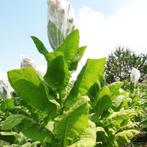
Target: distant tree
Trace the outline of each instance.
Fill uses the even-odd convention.
[[[122,47],[118,47],[114,52],[110,54],[107,60],[106,69],[106,79],[108,83],[114,82],[120,80],[120,81],[125,80],[130,78],[130,73],[133,67],[138,69],[141,73],[141,76],[139,81],[141,82],[146,79],[147,75],[147,54],[142,54],[138,55],[133,52],[129,49],[126,49]]]

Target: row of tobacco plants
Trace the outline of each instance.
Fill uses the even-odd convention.
[[[39,39],[33,36],[32,37],[37,49],[44,57],[47,63],[47,70],[44,76],[42,76],[32,67],[12,70],[8,72],[8,76],[9,82],[14,90],[11,94],[11,97],[4,100],[0,99],[0,121],[2,122],[0,125],[0,144],[3,146],[27,146],[60,147],[122,147],[126,145],[137,135],[146,128],[147,122],[145,114],[147,106],[146,97],[146,87],[138,86],[134,83],[117,82],[109,84],[105,83],[105,75],[104,75],[106,59],[105,58],[97,59],[88,59],[86,63],[83,67],[77,78],[74,82],[71,79],[71,75],[77,69],[78,63],[82,57],[86,48],[85,46],[79,47],[79,31],[74,29],[67,37],[59,47],[50,53]]]

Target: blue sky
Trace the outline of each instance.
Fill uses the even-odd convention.
[[[46,31],[47,15],[47,8],[46,1],[40,0],[37,1],[33,0],[16,0],[12,1],[8,0],[3,0],[5,1],[1,1],[0,8],[0,22],[1,20],[0,27],[0,72],[4,72],[11,68],[18,66],[19,66],[20,58],[21,55],[27,55],[37,61],[37,60],[41,61],[41,57],[39,55],[35,50],[35,48],[30,38],[30,35],[35,35],[39,37],[46,43],[47,43]]]
[[[38,64],[45,64],[43,57],[37,52],[33,43],[30,37],[32,35],[39,37],[50,50],[50,48],[47,37],[47,1],[45,0],[4,0],[0,2],[0,73],[3,73],[11,69],[19,67],[20,62],[22,54],[31,58]],[[83,22],[79,24],[81,32],[86,32],[89,26],[88,22],[85,22],[84,16],[90,11],[91,16],[98,16],[96,19],[97,21],[95,22],[95,18],[90,20],[91,24],[95,24],[95,30],[100,23],[105,24],[109,20],[111,20],[111,15],[113,16],[119,9],[128,4],[127,0],[69,0],[76,11],[79,15],[79,19]],[[90,44],[95,42],[86,42]],[[99,24],[97,20],[101,20]],[[90,38],[85,38],[86,41]],[[81,36],[85,36],[85,33]],[[128,2],[133,2],[131,0]],[[102,46],[97,46],[99,47],[104,47]],[[115,46],[118,43],[116,42]],[[139,0],[144,1],[146,0]]]

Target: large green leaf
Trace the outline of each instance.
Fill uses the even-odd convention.
[[[76,70],[79,62],[81,59],[86,49],[86,46],[82,46],[84,47],[80,47],[77,51],[77,54],[76,54],[74,59],[69,66],[69,70]]]
[[[101,89],[101,85],[99,81],[98,81],[92,86],[91,87],[88,92],[88,95],[90,99],[92,106],[93,107],[96,105],[97,101],[97,99],[96,99]]]
[[[106,141],[107,143],[108,139],[108,135],[104,128],[102,127],[98,127],[96,128],[97,136],[97,141],[102,144],[103,143],[104,145]]]
[[[21,132],[26,136],[31,139],[34,140],[42,142],[46,142],[50,143],[52,138],[52,135],[51,134],[46,128],[42,127],[38,124],[34,122],[29,118],[23,115],[19,115],[20,114],[16,115],[11,115],[8,117],[7,117],[5,121],[3,121],[2,125],[2,129],[5,130],[9,130],[17,126],[20,126],[18,127]]]
[[[100,91],[98,95],[97,96],[96,95],[93,103],[93,107],[95,107],[99,100],[100,101],[104,96],[111,97],[111,92],[108,86],[104,86]]]
[[[20,125],[19,128],[24,135],[33,140],[42,142],[43,143],[50,143],[52,139],[52,135],[50,131],[43,127],[42,127],[38,124],[34,122],[29,119],[24,119]]]
[[[104,73],[104,70],[105,60],[106,62],[105,58],[100,58],[102,59],[88,59],[87,63],[86,64],[82,69],[82,70],[79,75],[76,82],[75,83],[66,101],[66,104],[64,104],[68,107],[74,103],[75,100],[76,102],[77,97],[78,97],[82,96],[87,95],[88,92],[91,87],[92,86],[98,81],[96,80],[100,80]]]
[[[70,65],[70,64],[75,58],[78,52],[79,48],[79,31],[77,30],[75,30],[71,32],[64,41],[59,47],[57,50],[58,51],[62,51],[64,54],[66,62]]]
[[[45,55],[49,52],[48,51],[44,45],[37,37],[33,36],[31,36],[31,37],[35,44],[37,49],[38,49],[39,52],[45,56],[47,56]]]
[[[109,87],[113,95],[118,92],[118,90],[122,87],[124,83],[122,82],[115,82],[111,84],[110,83]]]
[[[44,77],[45,81],[46,80],[50,87],[54,88],[56,90],[62,90],[68,83],[70,76],[69,76],[70,74],[68,70],[68,68],[66,62],[65,63],[64,57],[62,52],[56,52],[58,51],[51,53],[48,54],[46,59],[48,63],[47,71]]]
[[[98,102],[96,108],[96,114],[99,116],[97,117],[102,116],[102,114],[110,108],[112,104],[111,98],[108,96],[106,95],[102,97]]]
[[[65,147],[70,144],[73,140],[79,137],[85,130],[88,126],[88,99],[84,97],[83,97],[74,104],[68,111],[64,112],[64,114],[58,117],[55,121],[55,127],[53,131],[53,132],[54,133],[56,140],[57,138],[60,145],[58,146],[62,146]]]
[[[112,101],[113,105],[112,109],[115,111],[118,111],[122,108],[128,108],[128,104],[133,102],[132,101],[132,100],[129,96],[129,92],[125,91],[122,89],[120,89],[117,93],[116,91],[112,97]]]
[[[113,101],[113,107],[117,108],[120,107],[121,109],[120,105],[124,102],[123,101],[129,100],[127,99],[129,98],[124,95],[118,95],[118,97],[117,95]]]
[[[104,86],[99,93],[99,94],[96,98],[93,106],[96,106],[95,110],[97,115],[97,117],[102,116],[102,114],[110,108],[112,104],[111,98],[111,94],[110,90],[108,86]]]
[[[115,139],[117,141],[118,147],[119,147],[126,144],[127,143],[129,143],[134,136],[135,138],[135,134],[136,135],[140,132],[134,129],[129,129],[131,130],[125,130],[116,134]]]
[[[5,121],[3,121],[2,126],[2,130],[9,130],[20,124],[25,117],[26,116],[20,115],[11,115],[7,117]]]
[[[107,96],[111,97],[111,92],[108,86],[104,86],[101,90],[97,98],[97,102],[99,100],[103,97],[107,95]]]
[[[113,113],[108,116],[110,117],[107,117],[105,121],[105,125],[116,126],[113,128],[117,130],[116,131],[121,128],[124,123],[124,125],[128,123],[130,119],[131,120],[136,115],[136,111],[132,109],[124,110],[123,109],[117,112],[113,112]]]
[[[8,74],[9,81],[11,85],[19,96],[30,106],[31,106],[42,111],[50,114],[50,116],[52,116],[56,114],[56,105],[52,103],[49,101],[45,91],[44,86],[43,86],[39,77],[36,72],[33,68],[24,68],[22,69],[9,71]]]
[[[80,135],[79,139],[80,140],[76,142],[69,146],[67,147],[95,147],[96,143],[96,127],[94,123],[90,121],[89,122],[89,127]]]

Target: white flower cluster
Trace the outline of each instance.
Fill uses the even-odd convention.
[[[130,79],[132,83],[134,83],[138,82],[138,81],[140,77],[140,71],[138,69],[134,68],[133,67],[130,75]]]
[[[0,80],[0,99],[6,99],[8,96],[8,86],[4,81]]]
[[[35,68],[35,64],[34,64],[33,60],[27,57],[22,57],[20,65],[21,68],[31,67]]]
[[[37,68],[34,62],[31,58],[25,57],[23,56],[21,60],[20,67],[21,68],[27,68],[31,67],[35,69],[40,76],[43,77],[44,76],[46,71],[46,67],[42,66],[38,67]]]
[[[74,11],[71,6],[67,1],[63,0],[48,0],[48,35],[49,41],[54,51],[63,41],[69,33],[73,30],[75,25],[74,22]]]

